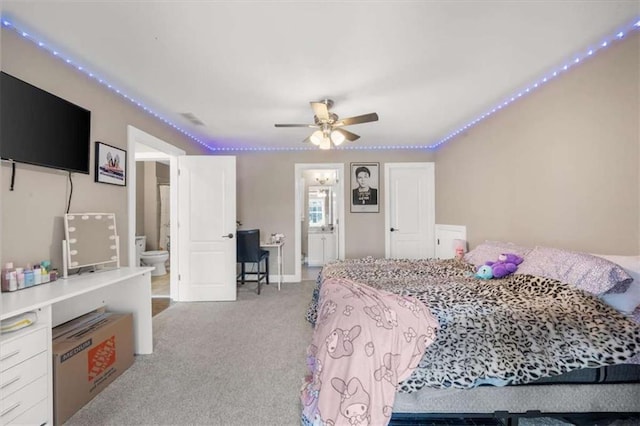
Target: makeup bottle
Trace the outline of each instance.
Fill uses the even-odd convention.
[[[24,281],[25,287],[30,287],[34,285],[35,283],[34,275],[34,271],[31,268],[29,264],[23,271],[24,275]]]
[[[13,291],[10,288],[11,272],[14,272],[13,263],[11,262],[7,262],[1,273],[1,287],[2,291]]]
[[[10,274],[9,281],[9,291],[14,291],[18,290],[17,275],[16,271],[14,270],[8,273]]]
[[[38,285],[42,283],[42,275],[40,270],[40,266],[39,264],[35,264],[33,268],[34,284],[34,285]]]
[[[18,289],[22,289],[25,288],[25,277],[23,268],[19,267],[14,271],[16,272],[17,280],[17,285]]]

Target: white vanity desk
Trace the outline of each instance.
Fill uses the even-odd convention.
[[[260,242],[260,248],[264,249],[277,248],[277,257],[278,279],[278,290],[280,291],[283,278],[283,262],[282,249],[284,244],[283,240],[278,242]]]
[[[118,269],[86,273],[10,293],[2,293],[0,297],[0,321],[30,311],[37,311],[38,319],[36,323],[19,331],[0,335],[0,425],[11,424],[53,424],[53,384],[51,328],[103,306],[113,312],[133,313],[134,345],[136,354],[150,354],[153,350],[153,341],[151,299],[151,267],[123,267]]]

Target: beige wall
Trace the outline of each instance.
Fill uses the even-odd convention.
[[[604,51],[470,130],[467,134],[449,143],[436,153],[436,219],[438,223],[466,224],[471,247],[486,239],[508,240],[529,245],[548,245],[590,252],[617,254],[640,254],[639,216],[640,182],[639,172],[640,120],[640,34],[637,34]]]
[[[159,239],[160,201],[158,186],[160,184],[168,184],[170,180],[170,166],[154,161],[139,161],[135,163],[137,168],[136,179],[136,235],[146,235],[146,250],[159,250]]]
[[[261,228],[265,233],[284,232],[289,240],[285,247],[285,273],[293,273],[294,193],[293,195],[294,163],[343,162],[347,174],[350,162],[376,161],[381,163],[381,187],[384,180],[384,162],[436,161],[436,223],[466,225],[471,247],[486,239],[502,239],[530,245],[548,245],[592,252],[626,254],[640,254],[640,91],[639,36],[637,34],[577,67],[445,145],[433,154],[414,151],[351,151],[271,153],[252,153],[238,155],[238,216],[245,226]],[[346,213],[346,257],[384,256],[384,205],[379,214],[353,214],[348,212],[349,200],[345,197]]]
[[[284,250],[285,264],[285,274],[294,274],[294,222],[295,218],[294,169],[296,163],[345,163],[345,228],[345,252],[347,257],[377,256],[384,257],[384,164],[388,162],[426,162],[434,160],[432,154],[425,151],[402,150],[392,151],[313,151],[272,152],[259,152],[242,154],[237,157],[237,216],[245,229],[260,228],[262,233],[267,235],[278,232],[286,234]],[[350,213],[349,208],[350,180],[349,171],[351,162],[380,162],[380,190],[379,194],[380,213]]]
[[[294,164],[299,163],[345,163],[346,188],[350,187],[349,162],[380,162],[380,187],[384,181],[384,162],[436,161],[436,223],[467,224],[471,246],[485,239],[504,239],[529,244],[545,244],[589,251],[627,254],[640,253],[640,170],[639,38],[638,34],[603,52],[469,131],[434,153],[423,151],[351,151],[267,152],[241,153],[237,159],[237,213],[245,228],[256,227],[266,234],[281,232],[285,234],[285,274],[294,273]],[[8,31],[2,29],[1,60],[3,70],[93,111],[91,137],[126,150],[126,126],[131,124],[192,154],[203,154],[200,146],[190,145],[186,139],[71,68]],[[66,173],[18,164],[15,192],[8,191],[9,166],[2,164],[2,261],[25,263],[49,258],[59,268],[61,263],[62,220],[70,188]],[[127,235],[127,189],[93,182],[93,161],[90,175],[74,174],[71,211],[115,211],[119,235]],[[384,205],[377,214],[350,214],[348,194],[345,190],[347,257],[384,256]],[[127,248],[124,244],[122,255],[126,264]]]
[[[144,161],[144,202],[145,206],[144,213],[144,235],[146,235],[146,250],[158,250],[158,240],[159,236],[158,227],[158,192],[157,187],[156,164],[154,161]]]
[[[73,173],[73,194],[70,212],[115,212],[117,217],[118,235],[127,236],[127,188],[93,182],[94,141],[101,141],[122,149],[127,149],[127,125],[131,125],[177,146],[190,154],[201,153],[197,146],[191,145],[185,137],[142,111],[61,61],[8,30],[2,29],[1,59],[2,70],[17,77],[90,110],[92,114],[91,133],[91,167],[89,175]],[[61,268],[61,241],[63,237],[63,226],[62,217],[66,210],[70,188],[67,173],[45,168],[17,164],[15,191],[9,191],[10,165],[2,163],[2,262],[13,261],[18,265],[50,259],[55,267]],[[128,248],[126,243],[121,246],[122,264],[127,264]]]

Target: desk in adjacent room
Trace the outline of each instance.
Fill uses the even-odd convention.
[[[261,242],[260,245],[261,248],[266,249],[277,248],[277,254],[278,276],[278,290],[280,290],[283,277],[283,267],[282,248],[285,242],[282,241],[278,242]]]

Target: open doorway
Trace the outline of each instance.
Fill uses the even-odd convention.
[[[151,273],[151,281],[153,302],[152,309],[154,315],[167,307],[170,301],[170,229],[171,223],[169,215],[170,207],[170,164],[168,160],[160,160],[150,161],[142,158],[150,151],[150,147],[137,143],[136,148],[136,210],[136,257],[135,264],[143,266],[151,266],[155,268]]]
[[[152,252],[144,256],[151,262],[155,261],[153,251],[166,252],[168,259],[162,265],[167,269],[165,274],[152,275],[153,295],[154,299],[165,299],[156,301],[160,306],[178,298],[178,283],[177,274],[179,261],[177,248],[177,228],[171,224],[177,224],[177,157],[186,153],[184,151],[134,127],[128,126],[128,151],[134,154],[130,158],[128,166],[130,182],[128,186],[128,221],[129,265],[136,265],[139,261],[136,245],[144,244],[145,251]],[[141,191],[138,183],[138,170],[148,175],[154,175],[151,191],[144,191],[147,201],[154,203],[152,211],[155,219],[153,225],[144,232],[136,205],[140,205],[138,199]],[[168,170],[161,174],[161,179],[155,178],[156,163]],[[138,168],[137,165],[140,161],[145,166]],[[163,253],[158,253],[160,260]],[[165,214],[161,215],[164,207]],[[140,241],[144,236],[144,242]]]
[[[344,164],[340,163],[295,164],[295,281],[307,280],[319,271],[323,264],[334,259],[344,259],[345,243],[344,214],[344,195],[343,190]]]

